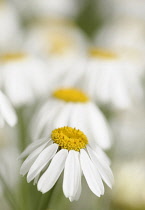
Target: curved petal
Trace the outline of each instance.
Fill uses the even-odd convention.
[[[15,112],[9,101],[5,95],[0,91],[0,111],[4,119],[10,126],[14,126],[17,122],[17,117]]]
[[[45,143],[37,148],[37,149],[32,152],[23,163],[20,169],[20,174],[24,176],[29,170],[32,165],[36,159],[37,157],[44,148],[46,147],[47,143],[48,142]]]
[[[104,187],[101,179],[99,174],[96,169],[93,163],[84,149],[81,149],[80,154],[80,158],[82,170],[89,187],[93,193],[99,197],[100,197],[100,195],[104,194]]]
[[[73,151],[75,150],[70,150],[68,156],[66,160],[64,172],[63,185],[63,189],[64,195],[72,200],[75,196],[77,192],[79,186],[80,178],[80,165],[79,156],[79,152]]]
[[[100,174],[105,183],[111,188],[112,188],[112,184],[114,183],[114,178],[111,170],[109,166],[104,162],[104,163],[103,165],[97,157],[94,151],[88,146],[87,149],[91,158],[93,162]]]
[[[39,155],[31,167],[28,173],[27,178],[27,182],[29,182],[33,180],[44,168],[52,158],[55,154],[56,153],[58,148],[58,144],[51,144],[51,145],[45,148]]]
[[[37,188],[39,188],[37,189],[43,193],[45,193],[51,189],[54,185],[62,172],[64,168],[66,157],[67,159],[68,151],[64,149],[61,150],[57,153],[56,154],[52,160],[48,168],[45,172],[41,177],[38,182]]]
[[[53,125],[55,129],[56,128],[66,126],[68,126],[69,123],[70,115],[72,108],[72,104],[70,103],[66,103],[58,115],[55,119],[55,121]]]
[[[97,109],[93,103],[89,103],[88,110],[88,116],[90,124],[90,132],[92,132],[94,139],[99,146],[104,149],[106,149],[110,148],[111,144],[111,137],[110,130],[105,119],[105,118],[99,109]]]
[[[102,159],[106,162],[106,164],[110,166],[111,164],[111,160],[110,159],[106,154],[101,148],[97,146],[93,147],[90,145],[90,146],[95,152],[99,160],[103,160]]]
[[[44,138],[37,140],[30,144],[21,154],[18,159],[21,159],[27,156],[28,155],[37,148],[41,145],[46,142],[49,142],[51,140],[49,139],[48,141],[48,138]]]

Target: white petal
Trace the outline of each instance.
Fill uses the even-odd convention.
[[[28,173],[27,178],[27,182],[29,182],[33,180],[44,168],[52,158],[55,154],[58,148],[58,144],[53,144],[49,146],[44,149],[37,158],[31,167]]]
[[[66,160],[64,172],[63,185],[63,190],[64,194],[67,198],[71,198],[75,197],[76,194],[79,186],[80,178],[80,165],[79,156],[79,152],[77,152],[73,150],[70,150],[68,156]]]
[[[100,162],[95,153],[88,145],[87,149],[91,158],[93,162],[100,174],[105,183],[111,188],[112,188],[112,184],[114,183],[114,178],[111,170],[109,166],[108,165],[104,163],[105,164],[100,163]]]
[[[45,147],[47,144],[47,142],[45,143],[37,148],[37,149],[32,152],[23,163],[20,169],[20,173],[21,175],[25,175],[29,170],[32,165],[36,159],[37,157],[40,153]]]
[[[110,159],[106,154],[100,147],[96,146],[95,147],[91,147],[95,152],[96,153],[98,158],[100,159],[98,160],[102,160],[103,159],[106,163],[107,165],[111,165],[111,160]]]
[[[80,177],[78,189],[75,196],[72,198],[70,199],[69,197],[70,201],[72,201],[76,200],[77,201],[80,197],[82,188],[81,187],[81,175],[80,173]]]
[[[54,185],[62,172],[63,168],[64,170],[65,161],[67,157],[68,153],[68,151],[64,149],[61,150],[55,155],[50,164],[48,168],[45,172],[41,177],[38,182],[37,188],[39,188],[37,189],[43,193],[45,193],[51,189]]]
[[[46,126],[48,131],[48,127],[51,127],[47,124],[49,123],[50,125],[50,121],[52,124],[52,120],[55,119],[55,118],[59,112],[60,108],[61,110],[62,104],[60,103],[58,103],[54,100],[55,103],[53,103],[47,104],[43,106],[45,106],[45,110],[44,107],[40,108],[40,109],[37,115],[38,115],[36,119],[33,120],[33,122],[32,126],[31,126],[33,130],[31,130],[32,136],[34,138],[39,138],[39,136],[43,133],[43,129],[44,130]],[[48,104],[47,108],[46,106]]]
[[[66,103],[58,115],[55,119],[55,122],[53,126],[56,128],[57,128],[61,127],[66,126],[68,125],[71,112],[72,108],[73,105],[70,103]]]
[[[19,157],[19,159],[21,159],[27,156],[38,147],[43,144],[43,143],[48,142],[51,140],[47,138],[43,138],[38,140],[37,140],[32,143],[23,151]]]
[[[99,197],[100,197],[100,195],[104,194],[104,187],[101,179],[99,174],[96,169],[93,163],[90,159],[88,155],[84,149],[81,149],[80,154],[80,158],[82,170],[89,187],[93,193]]]
[[[111,144],[111,139],[110,130],[108,126],[107,121],[106,122],[105,118],[101,112],[93,103],[89,103],[88,110],[88,115],[87,115],[90,120],[89,119],[90,125],[90,132],[92,132],[94,137],[94,139],[101,148],[105,149],[110,148]]]
[[[17,117],[15,112],[10,103],[4,94],[0,91],[0,111],[2,114],[4,119],[10,126],[14,126],[17,122]]]

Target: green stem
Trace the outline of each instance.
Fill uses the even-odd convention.
[[[51,190],[52,191],[50,191],[46,194],[44,195],[42,194],[39,205],[38,204],[38,209],[36,210],[47,210],[50,206],[52,195],[53,195],[56,184],[55,185]]]

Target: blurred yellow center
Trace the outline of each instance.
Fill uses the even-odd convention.
[[[22,53],[8,53],[6,54],[0,55],[0,61],[3,62],[8,62],[20,60],[26,57],[26,54]]]
[[[64,34],[60,34],[60,32],[57,34],[52,34],[49,38],[49,43],[51,43],[51,45],[50,52],[54,54],[62,54],[66,53],[69,49],[73,47],[73,41],[71,37],[67,36]]]
[[[53,92],[53,95],[55,98],[63,100],[67,102],[77,102],[75,103],[79,102],[84,103],[89,101],[89,98],[81,91],[73,88],[69,88],[67,89],[59,89]]]
[[[58,144],[61,149],[65,149],[70,150],[81,151],[79,150],[85,148],[88,143],[88,140],[86,136],[82,131],[78,130],[75,128],[73,128],[65,126],[66,127],[63,127],[53,130],[51,134],[51,137],[54,142],[54,143]]]
[[[89,50],[89,54],[91,57],[103,59],[112,59],[110,60],[115,59],[119,56],[117,54],[111,51],[110,51],[103,49],[96,48],[92,48],[90,49]]]

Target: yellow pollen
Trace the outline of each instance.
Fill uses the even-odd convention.
[[[70,150],[80,151],[80,149],[86,148],[87,143],[88,145],[88,140],[86,136],[82,131],[78,130],[75,128],[64,126],[66,127],[63,127],[53,130],[51,134],[51,137],[54,143],[58,144],[61,149],[65,149]]]
[[[26,54],[22,53],[9,53],[1,55],[0,56],[0,61],[2,62],[6,62],[17,61],[25,58],[26,56]]]
[[[73,102],[77,103],[78,102],[85,103],[89,101],[89,98],[81,91],[77,89],[73,88],[69,88],[65,89],[65,88],[63,89],[59,89],[53,92],[53,94],[52,94],[55,98],[63,100],[67,102]]]
[[[103,59],[107,59],[112,60],[117,58],[119,56],[117,54],[111,51],[110,51],[103,49],[96,48],[93,48],[89,49],[89,54],[91,57]]]

